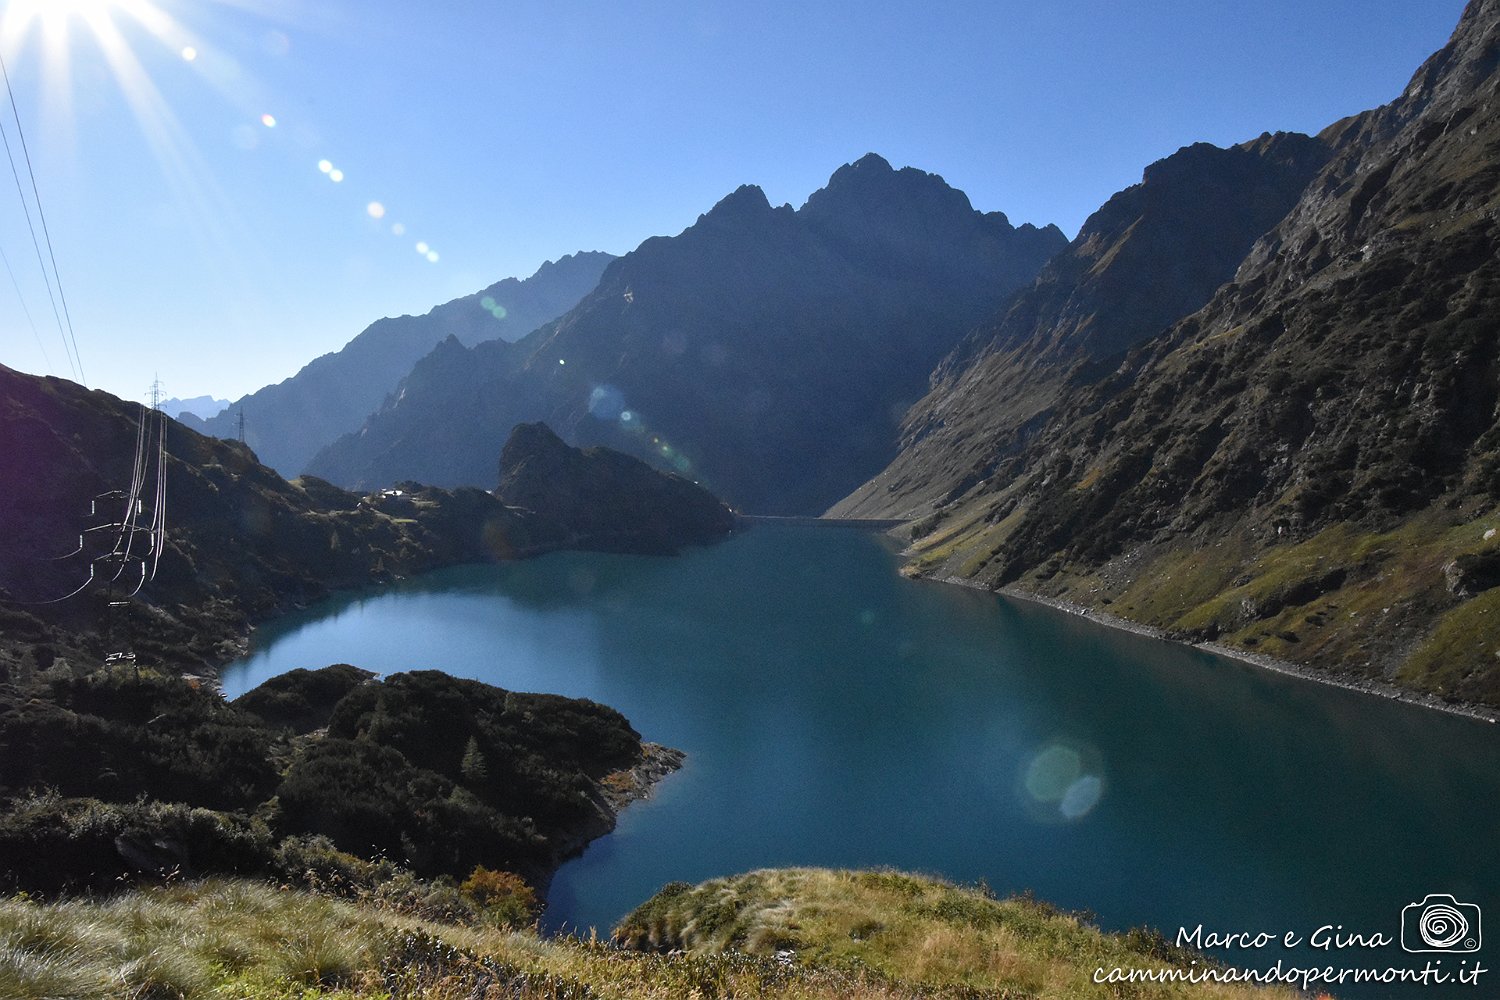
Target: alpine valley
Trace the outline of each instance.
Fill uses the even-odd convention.
[[[1471,3],[1450,43],[1420,68],[1399,100],[1330,126],[1318,138],[1265,137],[1235,152],[1190,148],[1148,169],[1142,184],[1111,199],[1029,290],[939,366],[928,394],[905,418],[900,456],[834,509],[835,515],[913,516],[914,572],[1050,597],[1239,650],[1261,652],[1348,679],[1388,683],[1450,699],[1500,706],[1500,521],[1497,301],[1500,296],[1500,4]],[[1215,191],[1189,179],[1218,159],[1218,170],[1279,170],[1279,176]],[[1272,216],[1277,219],[1237,262],[1234,244]],[[1197,225],[1171,224],[1172,212],[1197,215]]]
[[[797,208],[740,185],[676,235],[653,236],[622,255],[579,251],[415,315],[377,319],[345,346],[230,404],[206,395],[151,408],[63,379],[0,369],[0,997],[393,999],[418,997],[1161,998],[1308,996],[1318,982],[1185,979],[1252,963],[1206,928],[1344,918],[1396,932],[1418,891],[1461,908],[1500,903],[1483,829],[1494,825],[1500,712],[1500,0],[1471,0],[1451,36],[1390,103],[1306,133],[1268,132],[1225,147],[1195,142],[1151,164],[1089,216],[1075,235],[976,206],[940,175],[868,153],[840,166]],[[544,931],[546,897],[575,919],[591,886],[615,932],[609,945]],[[1425,960],[1388,933],[1380,963]],[[1157,980],[1105,982],[1108,970],[1155,969]],[[1206,650],[1100,629],[1083,618]],[[1184,920],[1177,940],[1142,925]]]

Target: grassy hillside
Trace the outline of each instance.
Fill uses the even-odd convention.
[[[301,891],[241,881],[213,880],[124,893],[110,900],[42,904],[21,898],[0,901],[0,997],[241,999],[246,1000],[382,1000],[502,997],[520,1000],[770,997],[788,1000],[902,1000],[919,997],[1013,1000],[1111,996],[1086,981],[1095,961],[1162,961],[1134,938],[1102,935],[1036,903],[996,900],[927,880],[893,873],[764,872],[659,896],[631,920],[698,923],[729,895],[747,905],[737,911],[764,926],[797,917],[806,951],[793,956],[721,950],[728,938],[698,935],[687,953],[654,954],[598,942],[541,939],[532,932],[430,921],[388,905],[339,901]],[[1197,986],[1192,997],[1251,997],[1249,990],[1217,992]],[[1142,998],[1184,996],[1188,993],[1143,989],[1130,995]],[[845,925],[865,927],[865,941],[852,940]],[[960,962],[973,962],[969,974],[955,972]],[[1292,994],[1263,992],[1252,995],[1274,998]]]
[[[1091,981],[1095,969],[1185,967],[1199,955],[1175,947],[1154,933],[1104,934],[1073,915],[1029,898],[996,899],[983,891],[898,872],[776,869],[708,881],[695,887],[674,882],[626,918],[615,933],[618,940],[634,948],[681,951],[695,957],[738,950],[753,955],[777,955],[806,966],[851,970],[865,969],[911,986],[943,990],[973,990],[1008,998],[1085,998],[1121,995]],[[1143,998],[1292,997],[1294,993],[1202,984],[1137,984],[1129,996]]]

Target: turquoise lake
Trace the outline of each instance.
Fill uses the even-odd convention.
[[[547,918],[552,927],[605,929],[662,885],[778,865],[893,866],[1035,895],[1067,909],[1090,909],[1106,929],[1151,924],[1174,936],[1178,927],[1307,935],[1324,924],[1399,937],[1404,906],[1442,892],[1500,917],[1500,727],[1263,671],[1189,648],[1104,628],[1068,614],[982,592],[899,577],[897,556],[883,540],[846,529],[757,527],[718,545],[666,559],[565,552],[522,563],[448,569],[371,593],[344,596],[259,629],[251,655],[223,672],[230,698],[285,670],[344,661],[385,673],[431,667],[513,689],[591,698],[622,710],[645,738],[686,750],[689,763],[555,878]],[[1432,959],[1455,971],[1474,954],[1405,955],[1400,948],[1288,952],[1278,946],[1229,954],[1237,964],[1416,964]],[[1500,922],[1480,953],[1500,952]],[[1432,995],[1408,985],[1375,995]]]

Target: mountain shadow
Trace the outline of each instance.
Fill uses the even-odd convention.
[[[799,209],[772,207],[758,187],[740,187],[678,236],[653,238],[609,266],[596,289],[564,316],[511,347],[447,341],[415,367],[395,396],[359,430],[321,452],[309,467],[319,475],[357,487],[411,477],[442,484],[484,482],[490,476],[494,447],[518,423],[543,420],[575,444],[607,444],[699,481],[741,509],[769,513],[819,513],[894,456],[899,416],[925,391],[927,374],[966,331],[1026,283],[1067,241],[1055,227],[1012,226],[1001,213],[981,213],[939,177],[911,168],[896,170],[873,153],[841,169]]]

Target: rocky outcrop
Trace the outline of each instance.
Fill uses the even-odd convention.
[[[1233,277],[1204,308],[1138,348],[1104,377],[1071,388],[1018,448],[1005,450],[958,494],[941,498],[918,527],[919,571],[1025,588],[1200,637],[1354,676],[1389,681],[1452,698],[1500,704],[1500,606],[1471,569],[1485,564],[1497,538],[1491,515],[1500,496],[1500,345],[1495,326],[1500,296],[1500,1],[1476,0],[1467,9],[1450,43],[1420,68],[1399,100],[1324,131],[1335,154],[1283,220],[1254,246]]]
[[[517,425],[506,444],[499,462],[500,483],[495,495],[524,518],[526,546],[543,552],[562,548],[671,554],[686,545],[704,544],[726,536],[735,527],[734,513],[704,489],[678,476],[657,471],[639,460],[605,448],[576,449],[567,445],[542,423]]]
[[[702,483],[737,507],[759,513],[819,513],[894,456],[899,416],[925,389],[926,375],[965,332],[1031,278],[1066,241],[1055,227],[1012,226],[1001,213],[981,213],[939,177],[869,156],[842,168],[800,209],[770,206],[759,187],[740,187],[678,236],[650,239],[606,269],[597,289],[566,315],[508,350],[446,343],[415,369],[395,398],[360,429],[319,454],[310,469],[331,481],[367,488],[407,477],[440,484],[486,483],[494,457],[480,442],[503,437],[518,423],[544,421],[572,444],[610,446]]]
[[[238,437],[240,416],[244,415],[244,438],[264,463],[290,478],[304,472],[313,454],[342,435],[357,429],[366,417],[377,409],[419,359],[448,336],[466,344],[514,341],[570,309],[594,287],[612,256],[602,252],[582,252],[545,263],[527,279],[506,278],[480,291],[439,305],[423,315],[378,319],[340,350],[313,360],[292,377],[242,397],[208,420],[183,419],[196,430],[226,439]]]

